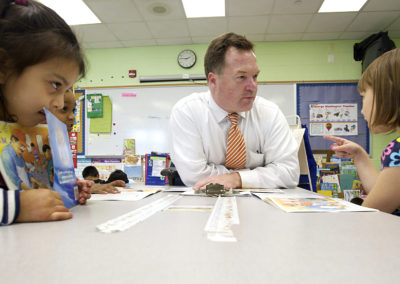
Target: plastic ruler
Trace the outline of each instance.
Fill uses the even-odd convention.
[[[214,241],[233,242],[237,241],[232,231],[231,226],[235,224],[239,224],[239,217],[237,205],[236,201],[236,197],[223,197],[219,196],[214,206],[212,213],[211,213],[204,230],[208,233],[208,239]]]
[[[168,195],[154,201],[149,204],[144,206],[125,214],[101,224],[96,227],[99,231],[106,233],[110,233],[115,232],[124,231],[135,225],[140,222],[148,218],[154,214],[166,208],[172,204],[176,201],[182,197],[178,195]]]

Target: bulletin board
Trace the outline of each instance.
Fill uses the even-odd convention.
[[[85,95],[85,91],[83,90],[74,90],[74,94],[76,102],[76,108],[74,128],[77,133],[77,154],[80,155],[84,155],[85,151],[85,130],[84,126],[85,120],[85,101],[84,99]]]
[[[315,117],[309,117],[316,114],[312,111],[310,112],[314,105],[332,106],[333,111],[329,111],[321,112],[321,121],[326,122],[324,131],[329,135],[335,135],[347,139],[360,144],[369,154],[370,142],[368,126],[361,113],[362,105],[362,99],[358,91],[356,82],[352,83],[309,83],[297,84],[297,111],[303,124],[306,124],[310,132],[311,129],[310,124],[316,121]],[[323,139],[323,136],[311,136],[310,134],[309,139],[312,150],[329,150],[330,146],[333,142]],[[355,117],[357,121],[355,135],[351,135],[354,125],[354,119],[346,119],[342,112],[350,113],[346,110],[355,106],[357,110]],[[329,116],[327,121],[324,115]],[[340,106],[343,106],[342,111]]]
[[[90,126],[91,119],[84,119],[85,153],[86,156],[105,156],[122,155],[124,139],[135,139],[135,144],[136,154],[144,154],[153,152],[169,152],[168,143],[168,122],[172,108],[178,100],[195,92],[203,92],[208,90],[208,86],[204,84],[184,84],[180,85],[162,85],[123,87],[97,88],[87,88],[83,91],[87,94],[101,93],[104,96],[109,96],[112,106],[112,112],[111,133],[90,133]],[[258,95],[275,102],[281,109],[285,116],[294,118],[296,114],[296,83],[276,84],[259,83],[258,87]]]

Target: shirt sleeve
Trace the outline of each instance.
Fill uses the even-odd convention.
[[[5,190],[1,188],[0,191],[0,219],[1,223],[0,224],[1,226],[6,225],[8,225],[15,222],[18,217],[20,208],[20,191],[18,190]]]
[[[4,170],[5,170],[8,177],[12,182],[15,185],[19,187],[22,182],[22,181],[20,178],[17,173],[17,167],[15,162],[9,152],[3,150],[1,157],[1,161],[3,164]]]
[[[257,167],[253,170],[245,169],[238,171],[242,180],[242,188],[292,188],[298,185],[300,171],[298,157],[298,144],[293,136],[285,117],[284,116],[281,111],[278,111],[272,122],[265,129],[261,129],[262,133],[265,137],[262,152],[264,155],[264,166]]]
[[[192,186],[200,180],[212,176],[224,174],[231,172],[222,165],[217,165],[212,163],[208,163],[206,155],[204,151],[203,142],[199,129],[200,125],[196,125],[195,116],[189,109],[182,109],[182,106],[179,108],[174,107],[169,120],[170,150],[172,160],[176,167],[181,179],[186,186]]]

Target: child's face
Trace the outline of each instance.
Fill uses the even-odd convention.
[[[372,122],[371,120],[370,122],[372,112],[373,98],[373,91],[370,87],[366,89],[365,92],[360,93],[360,94],[362,98],[362,108],[361,112],[368,124],[368,128],[369,127]]]
[[[4,83],[4,92],[7,102],[7,109],[10,115],[16,116],[17,121],[20,125],[29,127],[34,126],[39,123],[45,122],[45,115],[42,107],[50,109],[61,109],[64,104],[64,95],[67,90],[72,87],[73,83],[77,80],[79,73],[79,69],[77,65],[74,61],[65,59],[53,59],[28,67],[18,76],[13,75],[7,79],[0,77],[0,83]]]
[[[368,87],[365,91],[361,93],[362,99],[363,99],[362,108],[361,112],[368,124],[368,126],[371,132],[375,134],[383,133],[391,130],[390,128],[383,125],[380,125],[375,127],[371,127],[371,126],[373,122],[375,109],[373,108],[373,104],[374,94],[372,88]]]
[[[47,149],[44,154],[46,155],[44,156],[48,159],[52,158],[51,150],[49,149]]]
[[[52,109],[52,111],[57,118],[65,124],[66,124],[68,132],[72,130],[75,119],[75,118],[74,114],[76,105],[75,98],[71,90],[70,89],[65,93],[64,98],[64,107],[61,109],[55,109],[57,110]]]

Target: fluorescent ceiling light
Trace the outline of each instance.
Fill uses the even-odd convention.
[[[318,12],[320,13],[327,12],[345,12],[358,11],[360,10],[367,0],[324,0],[324,1]]]
[[[225,17],[225,0],[182,0],[187,19],[188,18],[211,17]]]
[[[97,17],[82,0],[67,0],[69,1],[61,0],[40,0],[41,3],[52,9],[56,12],[70,25],[76,25],[89,24],[102,23]]]

